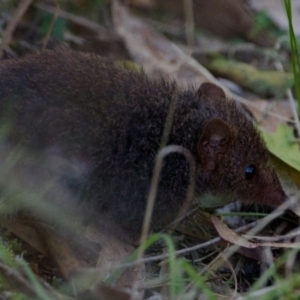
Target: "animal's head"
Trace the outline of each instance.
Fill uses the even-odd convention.
[[[199,162],[198,180],[204,183],[202,188],[206,191],[207,198],[204,196],[201,206],[220,206],[237,199],[247,202],[253,202],[275,206],[279,205],[287,198],[282,188],[274,169],[269,160],[269,155],[265,144],[256,128],[243,114],[233,101],[227,99],[223,90],[215,85],[208,83],[204,83],[199,87],[198,94],[202,102],[205,101],[205,106],[208,107],[205,113],[205,123],[200,137],[197,144],[197,151]]]

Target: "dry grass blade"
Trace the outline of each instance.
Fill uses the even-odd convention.
[[[49,41],[51,33],[52,33],[55,23],[59,15],[60,11],[60,0],[56,0],[55,3],[55,8],[51,22],[51,23],[48,30],[46,35],[44,39],[42,48],[45,49],[47,48],[47,45]]]
[[[9,45],[13,37],[13,33],[18,24],[28,9],[31,4],[32,4],[33,0],[24,0],[20,1],[18,6],[13,17],[6,28],[4,33],[2,42],[0,46],[0,58],[2,57],[3,53],[3,49]]]

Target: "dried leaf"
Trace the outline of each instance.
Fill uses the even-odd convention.
[[[114,1],[113,10],[113,17],[116,30],[124,40],[129,52],[135,61],[142,66],[147,73],[154,76],[158,73],[175,79],[180,86],[190,86],[194,84],[198,86],[205,81],[209,81],[216,82],[215,78],[202,66],[197,61],[186,54],[174,44],[158,33],[141,19],[135,16],[125,7],[117,1]]]
[[[250,105],[246,105],[248,110],[252,113],[260,128],[269,132],[276,132],[278,124],[281,122],[285,122],[292,119],[292,113],[291,109],[290,104],[287,100],[275,101],[270,101],[259,99],[252,99]]]
[[[241,246],[247,248],[268,247],[279,248],[290,248],[297,249],[300,247],[300,243],[292,243],[288,242],[284,243],[274,243],[270,242],[256,243],[250,242],[243,237],[238,235],[232,230],[224,223],[219,220],[216,216],[212,216],[211,219],[216,229],[219,233],[222,238],[227,241],[232,243],[233,244]]]
[[[227,241],[232,243],[233,244],[248,248],[254,248],[258,246],[257,244],[250,242],[237,234],[232,230],[224,223],[220,221],[220,219],[215,216],[212,216],[211,219],[216,229],[222,238]]]
[[[0,227],[4,227],[24,241],[36,250],[41,253],[45,255],[46,255],[46,251],[43,244],[42,244],[38,235],[34,229],[28,226],[24,225],[20,223],[16,220],[12,221],[5,220],[3,217],[0,223]]]

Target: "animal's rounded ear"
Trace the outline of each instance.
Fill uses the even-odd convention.
[[[220,119],[214,118],[207,122],[199,139],[197,145],[197,152],[203,169],[212,171],[212,170],[216,169],[221,162],[223,157],[232,151],[232,144],[234,140],[234,132],[226,122]]]
[[[226,98],[226,96],[223,90],[218,86],[209,82],[204,82],[206,83],[201,84],[197,92],[197,94],[200,96],[198,97],[213,98]]]

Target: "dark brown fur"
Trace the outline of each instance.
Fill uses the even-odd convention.
[[[96,218],[111,218],[132,236],[137,237],[140,231],[154,165],[154,160],[160,145],[164,126],[172,95],[177,90],[174,82],[167,80],[151,80],[146,75],[121,69],[112,62],[95,55],[62,50],[64,51],[46,51],[17,60],[2,62],[0,66],[0,105],[3,124],[7,119],[11,125],[8,137],[11,143],[19,142],[27,148],[43,153],[52,151],[71,162],[80,164],[78,174],[61,174],[62,182],[73,185]],[[285,197],[276,175],[269,163],[269,156],[265,146],[258,132],[231,100],[227,100],[222,90],[211,84],[204,84],[198,90],[193,88],[179,92],[168,144],[180,145],[191,151],[196,163],[196,194],[201,206],[201,196],[210,194],[234,200],[238,199],[273,205],[279,205]],[[189,182],[189,165],[182,154],[176,153],[166,156],[157,193],[152,230],[159,230],[167,220],[172,220],[178,213],[184,203]],[[248,181],[245,177],[245,168],[254,164],[256,171],[254,177]]]

